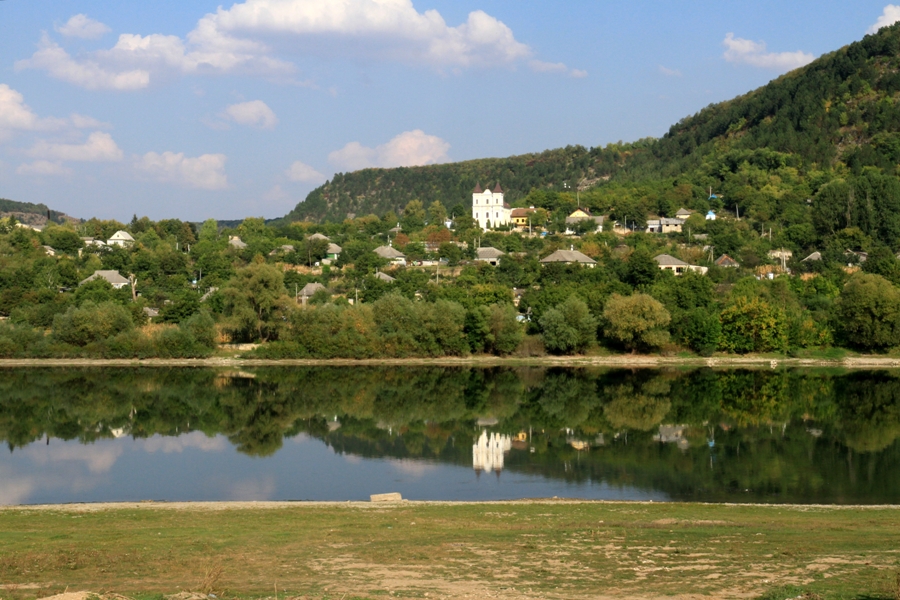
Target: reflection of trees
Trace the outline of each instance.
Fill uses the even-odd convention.
[[[604,415],[612,427],[619,430],[624,429],[642,431],[649,431],[659,425],[671,409],[671,402],[665,397],[648,395],[635,392],[633,388],[623,385],[606,391],[610,399],[603,407]]]
[[[836,386],[836,397],[845,443],[858,452],[877,452],[886,448],[900,436],[900,379],[893,375],[881,372],[863,374],[857,373],[839,380]]]
[[[534,431],[527,444],[537,451],[512,449],[505,466],[555,478],[662,489],[677,498],[690,499],[867,500],[898,501],[900,488],[895,476],[900,466],[900,378],[882,371],[848,374],[825,371],[650,371],[595,371],[582,369],[348,368],[272,368],[241,373],[202,369],[34,369],[4,371],[0,381],[0,439],[14,449],[46,437],[92,442],[122,431],[137,438],[196,431],[225,436],[243,453],[268,456],[280,449],[284,438],[303,432],[324,440],[338,451],[365,456],[417,457],[471,466],[471,441],[478,432],[474,422],[481,417],[498,418],[497,432]],[[653,431],[661,422],[693,425],[690,446],[685,450],[652,441]],[[617,440],[607,434],[605,447],[579,452],[568,443],[571,438],[592,442],[598,433],[631,432]],[[716,439],[714,450],[704,443],[711,427]],[[336,431],[328,428],[336,416],[341,426]]]

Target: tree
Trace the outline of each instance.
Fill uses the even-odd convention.
[[[896,346],[900,340],[900,292],[885,279],[878,275],[857,273],[848,281],[836,302],[835,312],[840,334],[848,342],[854,346],[866,349],[881,350]]]
[[[400,222],[404,231],[411,232],[417,231],[423,228],[425,224],[426,212],[422,203],[420,200],[415,199],[408,202],[403,212]]]
[[[751,352],[786,352],[788,345],[788,326],[785,312],[758,297],[749,298],[744,296],[737,296],[722,311],[720,316],[721,328],[721,346],[724,350],[743,354]]]
[[[597,321],[590,313],[586,303],[578,297],[573,295],[561,304],[545,312],[539,321],[544,339],[544,344],[548,351],[561,354],[576,351],[582,351],[590,344],[596,340],[596,333]]]
[[[268,341],[277,338],[287,319],[292,302],[283,285],[283,273],[273,266],[260,262],[255,262],[237,272],[222,290],[225,300],[224,312],[226,329],[235,337],[244,340]]]
[[[627,268],[626,281],[634,287],[651,284],[654,280],[659,272],[659,266],[647,250],[640,248],[632,253],[627,262]]]
[[[66,312],[55,317],[53,323],[53,336],[60,341],[77,346],[84,346],[89,343],[102,341],[121,332],[134,328],[131,316],[127,309],[120,305],[113,302],[103,302],[98,305],[88,300],[80,307],[70,307]]]
[[[662,304],[647,294],[638,294],[627,296],[612,294],[603,309],[604,333],[607,337],[633,351],[657,348],[668,342],[669,336],[666,328],[671,318],[669,313]]]
[[[434,226],[443,227],[445,222],[447,219],[447,211],[443,204],[440,201],[436,200],[428,207],[428,220],[429,224]]]

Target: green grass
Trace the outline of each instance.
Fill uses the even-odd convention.
[[[553,502],[488,504],[306,505],[284,508],[189,508],[180,510],[152,505],[91,511],[6,509],[0,511],[0,597],[15,599],[42,597],[65,589],[115,593],[146,600],[188,589],[222,597],[274,597],[277,583],[279,597],[345,598],[416,597],[483,597],[487,595],[569,598],[694,594],[722,597],[896,598],[900,564],[900,508],[854,509],[815,507],[584,503]]]

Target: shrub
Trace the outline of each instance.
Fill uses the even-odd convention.
[[[113,302],[104,302],[96,305],[91,301],[87,301],[79,308],[71,307],[66,312],[55,317],[53,323],[53,337],[57,340],[75,346],[85,346],[92,342],[99,342],[133,327],[131,316],[128,310],[122,306]]]

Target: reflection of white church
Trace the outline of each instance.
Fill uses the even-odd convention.
[[[477,472],[484,471],[501,471],[504,465],[504,454],[510,451],[512,446],[512,440],[511,436],[505,434],[489,433],[483,430],[479,438],[473,446],[473,467]]]
[[[489,189],[483,190],[478,183],[472,193],[472,217],[484,231],[492,227],[508,225],[511,220],[511,207],[504,202],[504,192],[498,182],[493,190]]]

